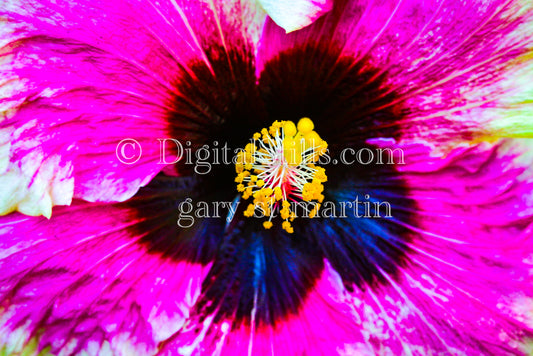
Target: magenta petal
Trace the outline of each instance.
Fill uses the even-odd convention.
[[[533,336],[533,282],[531,277],[533,210],[531,170],[524,168],[531,161],[510,141],[458,147],[443,155],[449,147],[441,147],[444,131],[468,128],[469,109],[491,107],[503,66],[526,50],[527,38],[514,34],[523,21],[516,17],[518,1],[460,1],[337,1],[334,10],[304,30],[288,36],[268,22],[259,51],[259,63],[260,81],[254,75],[258,23],[251,7],[241,8],[241,1],[169,1],[132,4],[55,2],[11,4],[0,13],[10,21],[2,41],[0,76],[11,93],[0,105],[9,110],[0,130],[0,144],[9,135],[10,171],[29,177],[30,183],[49,189],[42,175],[72,182],[62,201],[69,203],[72,196],[93,200],[126,200],[160,170],[156,138],[169,132],[244,141],[241,133],[300,108],[307,110],[325,97],[339,99],[338,115],[310,115],[326,135],[357,139],[351,146],[363,145],[361,138],[386,136],[382,127],[395,126],[394,139],[367,140],[370,145],[404,149],[406,163],[387,167],[379,178],[374,167],[328,168],[331,187],[337,186],[336,197],[353,196],[355,185],[342,183],[366,168],[377,178],[370,182],[360,181],[362,189],[375,188],[394,199],[393,216],[388,222],[353,220],[334,226],[328,220],[296,221],[294,239],[274,228],[266,232],[255,220],[207,218],[190,230],[176,228],[177,205],[188,195],[213,202],[221,197],[236,204],[232,166],[220,168],[212,176],[196,175],[183,183],[162,176],[163,189],[144,201],[157,188],[158,180],[123,205],[89,204],[78,200],[70,207],[56,208],[52,220],[14,214],[0,219],[0,347],[31,344],[55,354],[204,354],[423,354],[522,354],[521,344]],[[146,154],[136,165],[120,164],[115,157],[116,143],[127,136],[139,140]],[[300,80],[306,88],[331,83],[315,97],[293,90],[304,98],[291,106],[271,105],[292,98],[281,90]],[[417,131],[426,131],[434,146],[405,141]],[[350,239],[335,239],[342,233],[363,243],[350,244]],[[371,278],[348,279],[361,271]],[[406,231],[410,237],[399,239],[392,235]],[[457,125],[449,125],[456,113],[461,119]],[[347,115],[360,110],[360,117]]]
[[[305,29],[288,35],[271,21],[266,24],[261,45],[260,62],[264,63],[278,54],[292,47],[318,42],[343,48],[343,54],[361,58],[369,56],[382,68],[390,68],[393,74],[400,75],[400,82],[407,84],[406,80],[424,81],[434,79],[430,74],[436,74],[443,79],[447,74],[458,71],[460,67],[469,68],[484,61],[492,59],[498,60],[498,54],[511,56],[506,50],[517,49],[512,46],[532,44],[526,33],[513,33],[519,26],[531,18],[531,12],[524,9],[520,1],[501,1],[497,0],[464,2],[444,0],[433,0],[421,2],[415,0],[393,1],[343,1],[336,1],[332,11]],[[423,70],[425,75],[421,76]]]
[[[433,351],[493,354],[520,353],[519,342],[532,335],[533,317],[523,309],[533,301],[533,288],[531,270],[533,207],[530,199],[532,184],[521,162],[524,152],[511,141],[505,141],[493,146],[487,144],[456,149],[445,157],[433,155],[428,147],[421,144],[393,145],[391,141],[375,140],[376,144],[404,149],[406,165],[397,165],[409,187],[409,195],[416,203],[414,210],[409,210],[416,218],[416,226],[409,226],[403,221],[396,221],[412,230],[417,236],[409,245],[411,251],[408,265],[404,267],[399,281],[389,279],[390,285],[386,290],[363,293],[365,299],[361,311],[368,302],[375,314],[384,316],[381,331],[391,331],[396,337],[389,341],[379,341],[399,351],[404,347],[419,348],[426,354]],[[405,209],[399,206],[392,209]]]
[[[416,134],[418,128],[409,125],[426,125],[431,129],[437,128],[444,134],[456,135],[459,129],[461,138],[468,137],[469,131],[492,119],[489,110],[481,110],[501,105],[497,103],[506,93],[500,82],[516,69],[523,68],[523,64],[517,58],[529,52],[533,45],[533,10],[517,0],[507,1],[492,0],[463,2],[442,0],[420,1],[413,0],[397,1],[364,1],[336,1],[334,9],[311,25],[295,33],[287,34],[271,21],[267,21],[258,52],[258,72],[261,73],[267,63],[283,53],[296,49],[307,49],[320,44],[323,52],[308,50],[310,59],[320,63],[320,53],[341,48],[339,55],[352,59],[354,68],[363,63],[379,69],[372,81],[384,76],[390,92],[396,93],[400,98],[379,109],[394,107],[400,103],[405,104],[405,131],[410,135]],[[331,73],[337,68],[332,66]]]
[[[124,9],[119,6],[107,6],[103,9],[87,6],[88,19],[91,12],[104,11],[110,12],[106,21],[100,16],[95,24],[80,23],[79,13],[68,7],[68,2],[37,9],[27,6],[30,13],[25,16],[7,11],[4,16],[18,22],[21,28],[17,33],[7,38],[8,43],[3,49],[3,55],[14,60],[3,64],[3,77],[7,80],[13,78],[22,83],[6,100],[18,102],[15,113],[2,122],[2,127],[12,127],[10,161],[25,176],[36,176],[43,170],[48,168],[43,164],[52,157],[61,157],[61,166],[70,167],[69,172],[75,183],[74,191],[64,191],[68,201],[74,196],[93,201],[102,200],[123,200],[135,193],[140,186],[144,185],[161,169],[157,164],[157,137],[166,137],[165,102],[169,100],[171,87],[166,87],[154,71],[134,55],[127,54],[125,46],[140,47],[119,39],[101,42],[103,33],[123,33],[125,37],[142,40],[139,35],[128,36],[118,20],[126,20],[118,12]],[[134,138],[143,146],[143,156],[135,166],[124,164],[117,159],[115,152],[118,143],[125,138]],[[46,12],[51,8],[57,10],[67,18],[44,22]],[[135,33],[135,28],[131,27],[128,31]],[[156,56],[150,56],[154,65]],[[123,48],[117,48],[119,42]]]
[[[275,326],[258,326],[242,325],[237,328],[232,327],[233,320],[225,319],[215,322],[210,315],[203,316],[201,320],[195,319],[167,342],[163,344],[161,351],[163,355],[194,354],[246,355],[250,353],[254,355],[299,355],[303,354],[312,356],[339,353],[346,345],[355,344],[364,344],[364,338],[360,330],[360,325],[351,318],[351,307],[342,296],[342,283],[337,275],[326,262],[326,268],[305,301],[300,312],[285,319],[277,322]]]
[[[229,2],[214,2],[210,5],[202,2],[174,2],[154,3],[141,1],[128,3],[99,1],[81,2],[57,1],[36,3],[24,1],[7,5],[0,12],[8,24],[0,37],[0,43],[5,44],[1,52],[0,80],[7,95],[0,97],[0,108],[10,110],[1,125],[1,136],[9,136],[9,172],[18,176],[27,186],[38,185],[35,194],[47,194],[59,185],[43,172],[57,170],[74,184],[61,187],[60,197],[48,196],[41,209],[30,214],[49,216],[53,204],[69,204],[73,197],[93,201],[122,201],[130,197],[161,170],[158,138],[172,137],[168,122],[176,108],[176,99],[182,95],[176,87],[181,75],[190,70],[190,63],[208,60],[204,51],[214,45],[220,45],[228,51],[239,46],[253,48],[262,19],[252,5]],[[143,154],[135,164],[125,164],[116,157],[117,146],[123,139],[135,139],[138,143],[133,154]],[[10,197],[14,201],[0,213],[6,213],[14,209],[33,192]],[[9,180],[11,190],[19,189]],[[43,178],[37,184],[34,177]]]
[[[18,335],[23,335],[22,345],[37,337],[40,349],[50,346],[53,354],[70,351],[75,353],[85,350],[91,354],[98,354],[108,349],[120,355],[127,350],[132,353],[145,354],[153,353],[159,343],[181,328],[197,296],[207,267],[186,262],[177,262],[148,252],[145,245],[138,243],[142,236],[131,236],[131,227],[140,222],[136,218],[136,212],[124,207],[76,202],[72,207],[55,209],[53,219],[31,218],[16,214],[1,218],[0,265],[2,272],[0,279],[0,344],[12,345]]]

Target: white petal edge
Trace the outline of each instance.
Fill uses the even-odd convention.
[[[333,8],[333,0],[257,0],[266,12],[275,23],[281,27],[288,33],[301,29],[311,24],[317,19],[329,11]]]
[[[4,215],[14,211],[18,211],[26,215],[51,217],[53,205],[70,205],[72,200],[74,188],[74,181],[71,164],[60,165],[61,157],[57,154],[45,159],[39,149],[35,150],[20,162],[15,163],[10,161],[11,143],[11,136],[13,129],[8,127],[0,130],[0,188],[0,215]]]

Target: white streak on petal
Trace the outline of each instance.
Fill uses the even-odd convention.
[[[72,200],[74,188],[74,179],[72,175],[72,167],[70,162],[62,165],[60,156],[55,155],[45,159],[39,151],[35,149],[20,162],[20,166],[14,163],[9,163],[6,170],[0,170],[0,186],[4,188],[0,190],[0,215],[4,215],[17,210],[25,215],[36,216],[42,215],[50,218],[53,205],[69,205]],[[0,168],[4,160],[1,153],[5,153],[4,145],[0,144]]]
[[[300,29],[309,25],[321,16],[330,11],[333,6],[333,0],[294,0],[290,1],[282,0],[258,0],[263,8],[276,24],[285,29],[287,33]]]

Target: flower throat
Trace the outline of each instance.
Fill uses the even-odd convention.
[[[323,184],[327,179],[324,168],[315,165],[319,158],[327,152],[327,144],[314,130],[314,123],[308,118],[301,118],[296,126],[293,121],[275,121],[268,129],[264,128],[253,135],[252,142],[246,145],[245,149],[238,153],[235,167],[237,174],[235,181],[237,185],[237,190],[242,193],[243,199],[253,198],[253,202],[249,204],[243,215],[247,217],[258,216],[268,219],[262,223],[265,229],[271,229],[277,208],[282,220],[282,228],[289,233],[293,233],[294,229],[291,224],[297,215],[291,209],[291,202],[303,201],[313,203],[313,207],[309,214],[310,219],[315,217],[324,198],[323,191]]]

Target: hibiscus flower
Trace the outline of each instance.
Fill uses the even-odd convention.
[[[532,232],[533,214],[530,123],[533,33],[533,9],[527,0],[317,1],[274,2],[158,0],[99,1],[2,0],[0,8],[0,186],[0,323],[0,354],[107,355],[295,355],[526,354],[533,333]],[[161,164],[161,146],[174,156],[178,141],[194,159],[203,147],[242,149],[232,164],[212,164],[207,173],[183,160],[171,165]],[[313,203],[312,218],[296,216],[293,202]],[[191,208],[203,208],[186,227],[179,223]],[[338,207],[348,202],[362,211],[340,213]],[[124,164],[119,154],[139,158]]]

